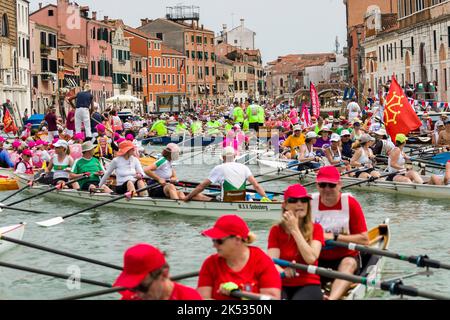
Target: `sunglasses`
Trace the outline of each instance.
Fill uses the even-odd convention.
[[[318,186],[323,189],[327,187],[330,187],[328,188],[332,189],[336,188],[337,184],[329,183],[318,183]]]
[[[288,198],[287,201],[287,203],[291,204],[295,204],[299,202],[304,203],[309,203],[310,201],[310,199],[308,198]]]
[[[214,239],[212,240],[214,244],[221,245],[228,239],[236,237],[234,236],[228,236],[230,237],[226,237],[221,239]]]

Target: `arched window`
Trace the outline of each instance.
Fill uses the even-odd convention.
[[[0,36],[4,37],[8,37],[9,35],[9,26],[7,14],[6,13],[1,17],[0,30]]]

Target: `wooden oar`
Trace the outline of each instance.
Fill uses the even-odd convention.
[[[196,182],[194,182],[180,181],[174,184],[177,186],[181,187],[194,188],[201,184]],[[216,185],[211,185],[207,187],[204,189],[216,191],[220,191],[221,189],[221,187]],[[279,195],[283,195],[283,193],[274,192],[268,191],[265,192],[268,194]],[[252,189],[247,189],[244,191],[253,193],[257,192],[256,190]]]
[[[77,278],[71,279],[71,275],[56,273],[44,270],[41,270],[24,266],[16,265],[17,264],[12,264],[0,261],[0,266],[3,267],[34,273],[52,277],[68,280],[73,280],[81,282],[79,283],[83,283],[104,287],[111,288],[112,286],[113,285],[107,283],[101,282],[95,280],[91,280],[83,278]]]
[[[6,205],[11,206],[18,204],[32,199],[47,193],[51,192],[55,190],[60,189],[60,187],[61,186],[57,185],[36,194],[27,198],[8,204]],[[82,174],[84,175],[76,179],[71,180],[65,183],[65,185],[70,185],[76,182],[84,179],[88,177],[88,175],[84,174]]]
[[[330,278],[335,279],[339,279],[351,282],[356,283],[390,292],[393,295],[403,295],[425,297],[423,298],[442,300],[449,300],[449,297],[432,292],[428,292],[412,287],[404,285],[399,281],[396,282],[388,281],[381,282],[374,279],[367,279],[369,278],[339,272],[329,269],[314,266],[295,263],[279,259],[272,259],[276,264],[282,267],[287,267],[300,270],[308,273]]]
[[[436,260],[430,259],[425,255],[416,256],[412,255],[411,256],[399,254],[391,251],[386,250],[382,250],[352,243],[347,243],[331,240],[326,241],[327,246],[329,245],[347,249],[352,250],[356,250],[362,252],[391,258],[399,260],[408,262],[414,264],[418,267],[427,268],[440,268],[450,270],[450,264],[442,263]]]
[[[4,235],[0,234],[0,240],[2,240],[14,243],[20,245],[43,251],[52,253],[63,256],[90,263],[99,265],[118,270],[122,270],[122,267],[97,260],[81,256],[67,252],[58,250],[24,241],[4,236]]]
[[[367,179],[346,185],[343,188],[342,186],[342,190],[348,188],[362,184],[376,181],[377,180],[388,176],[392,174],[399,174],[407,171],[405,170],[400,170],[400,171],[389,173],[384,174],[379,176],[380,177],[373,177],[373,176]]]
[[[130,196],[128,192],[123,195],[118,196],[112,199],[109,199],[105,201],[95,204],[89,207],[70,214],[61,217],[57,217],[47,220],[39,222],[35,222],[40,226],[45,227],[51,227],[59,224],[64,222],[64,220],[71,217],[82,213],[102,206],[108,204],[112,203]],[[159,183],[155,184],[153,184],[140,189],[136,190],[136,193],[138,193],[149,190],[159,187]]]
[[[99,296],[129,290],[128,288],[122,287],[117,287],[109,289],[108,289],[87,293],[73,296],[62,298],[56,300],[75,300],[82,299]],[[188,278],[195,277],[199,275],[199,272],[192,272],[190,273],[184,274],[171,277],[171,281],[176,281]]]

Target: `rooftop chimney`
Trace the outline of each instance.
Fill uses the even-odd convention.
[[[141,26],[143,26],[149,23],[150,22],[148,18],[143,18],[145,19],[141,19]]]
[[[240,20],[241,24],[241,27],[244,27],[244,23],[245,19],[241,18]]]
[[[227,24],[223,24],[223,32],[226,33],[227,29]]]
[[[107,23],[109,20],[109,16],[104,16],[104,19]]]
[[[97,20],[97,13],[98,12],[94,11],[92,13],[92,18],[93,20]]]
[[[42,3],[40,1],[39,5],[39,9],[42,9]]]

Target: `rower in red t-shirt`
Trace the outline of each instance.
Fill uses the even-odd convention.
[[[340,174],[336,167],[328,166],[320,169],[316,178],[316,183],[319,193],[312,194],[312,211],[315,222],[321,224],[324,231],[325,240],[332,240],[344,242],[350,242],[363,245],[368,245],[369,243],[366,221],[361,207],[357,200],[349,194],[341,193],[342,183],[340,178]],[[318,266],[333,269],[344,273],[353,274],[357,273],[361,267],[361,260],[358,252],[342,248],[334,248],[330,249],[324,248],[321,253]],[[332,300],[340,299],[350,287],[351,283],[343,280],[335,280],[332,285],[330,294],[328,298]]]
[[[303,186],[297,184],[291,186],[284,191],[284,201],[282,205],[283,212],[281,222],[270,230],[268,245],[268,253],[270,257],[290,261],[297,263],[317,266],[322,246],[324,245],[324,235],[323,230],[320,224],[313,223],[310,203],[312,198]],[[285,277],[282,282],[283,287],[282,294],[283,299],[292,300],[323,300],[320,277],[303,271],[299,271],[289,268],[284,269],[278,266],[277,267],[280,273],[284,273]]]
[[[125,252],[124,259],[124,267],[123,271],[116,280],[113,286],[128,288],[129,290],[121,292],[122,300],[202,300],[202,298],[195,289],[179,284],[170,280],[169,273],[169,267],[166,261],[163,253],[153,246],[146,244],[140,244],[130,248]]]
[[[203,235],[213,239],[213,247],[217,250],[217,254],[212,255],[206,259],[201,268],[198,283],[198,291],[204,299],[229,300],[230,290],[237,289],[246,292],[268,296],[274,299],[280,299],[281,293],[281,281],[280,276],[275,266],[270,257],[265,254],[261,249],[253,246],[249,246],[255,239],[255,235],[251,233],[245,221],[237,215],[226,215],[218,219],[213,228],[202,232]]]

